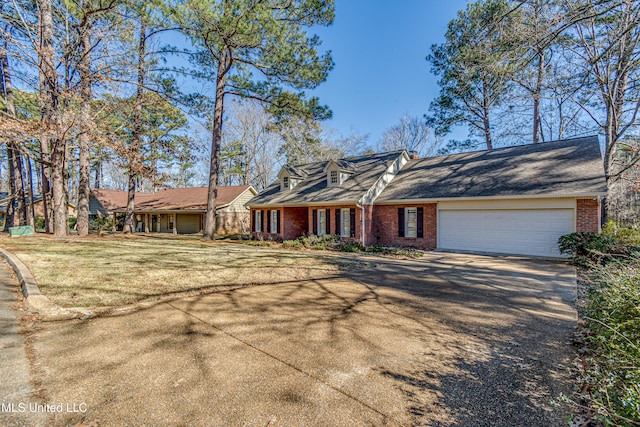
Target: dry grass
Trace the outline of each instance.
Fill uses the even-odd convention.
[[[37,281],[41,291],[59,305],[66,307],[87,307],[118,306],[193,291],[209,291],[221,286],[265,284],[324,277],[338,273],[340,267],[334,257],[310,252],[296,252],[229,242],[203,242],[194,236],[114,236],[59,239],[43,235],[30,238],[18,238],[0,237],[0,246],[17,255],[27,266]]]

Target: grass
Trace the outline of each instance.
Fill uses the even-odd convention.
[[[101,237],[57,239],[51,236],[39,236],[27,238],[0,237],[0,246],[15,254],[29,269],[38,282],[41,292],[63,307],[92,307],[119,306],[181,293],[197,291],[204,292],[228,285],[256,285],[317,278],[335,274],[348,265],[327,255],[250,246],[232,242],[203,242],[196,236],[132,236],[114,235]]]

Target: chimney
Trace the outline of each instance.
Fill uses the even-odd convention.
[[[408,153],[410,161],[411,160],[416,160],[420,159],[420,157],[416,150],[412,150]]]

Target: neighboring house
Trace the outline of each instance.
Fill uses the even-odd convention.
[[[203,221],[207,206],[208,192],[208,187],[198,187],[196,188],[181,188],[160,190],[156,193],[136,193],[134,213],[136,222],[136,232],[158,232],[188,234],[201,232],[203,228]],[[226,234],[249,231],[249,211],[244,204],[258,193],[252,186],[226,186],[218,188],[216,214],[216,229],[218,233]],[[116,218],[123,215],[126,211],[128,193],[124,191],[99,189],[91,189],[89,209],[91,217],[112,215]]]
[[[44,201],[42,195],[36,194],[34,197],[34,211],[35,217],[44,217]],[[6,214],[7,210],[8,201],[8,192],[0,192],[0,217],[4,218]],[[76,217],[76,207],[73,203],[68,203],[68,217]],[[18,216],[16,212],[15,218],[16,226],[18,217]],[[29,198],[27,197],[26,201],[29,205]]]
[[[577,231],[600,231],[601,198],[607,193],[598,137],[588,137],[421,159],[400,151],[314,163],[281,170],[277,181],[250,201],[252,235],[258,238],[293,239],[306,234],[336,234],[346,238],[357,239],[366,245],[378,244],[544,256],[559,256],[557,241],[561,235]]]

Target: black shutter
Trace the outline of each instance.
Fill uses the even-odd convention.
[[[341,209],[336,209],[335,212],[335,228],[336,232],[335,234],[339,236],[341,235],[341,231],[340,227],[341,227],[340,221],[341,217]]]
[[[276,231],[279,235],[281,232],[281,224],[280,226],[281,218],[281,211],[279,210],[277,210],[277,231]]]
[[[330,231],[330,209],[326,209],[325,212],[325,234],[331,234]]]
[[[418,207],[417,210],[417,236],[418,238],[422,238],[424,237],[424,233],[423,218],[424,218],[423,207]]]
[[[404,208],[398,208],[398,236],[400,237],[404,237],[405,235],[404,213]]]
[[[259,231],[262,232],[265,228],[265,210],[261,210],[261,229],[257,231]]]
[[[313,209],[312,212],[312,223],[313,221],[312,228],[312,234],[317,235],[318,233],[317,213],[317,209]]]
[[[271,232],[271,212],[273,211],[267,211],[267,219],[266,228],[266,232],[269,233]]]
[[[256,210],[252,210],[251,212],[250,221],[251,222],[250,226],[250,230],[255,232],[255,220]],[[204,222],[203,220],[202,222]]]
[[[355,237],[356,221],[355,208],[350,208],[350,235],[351,237]]]

